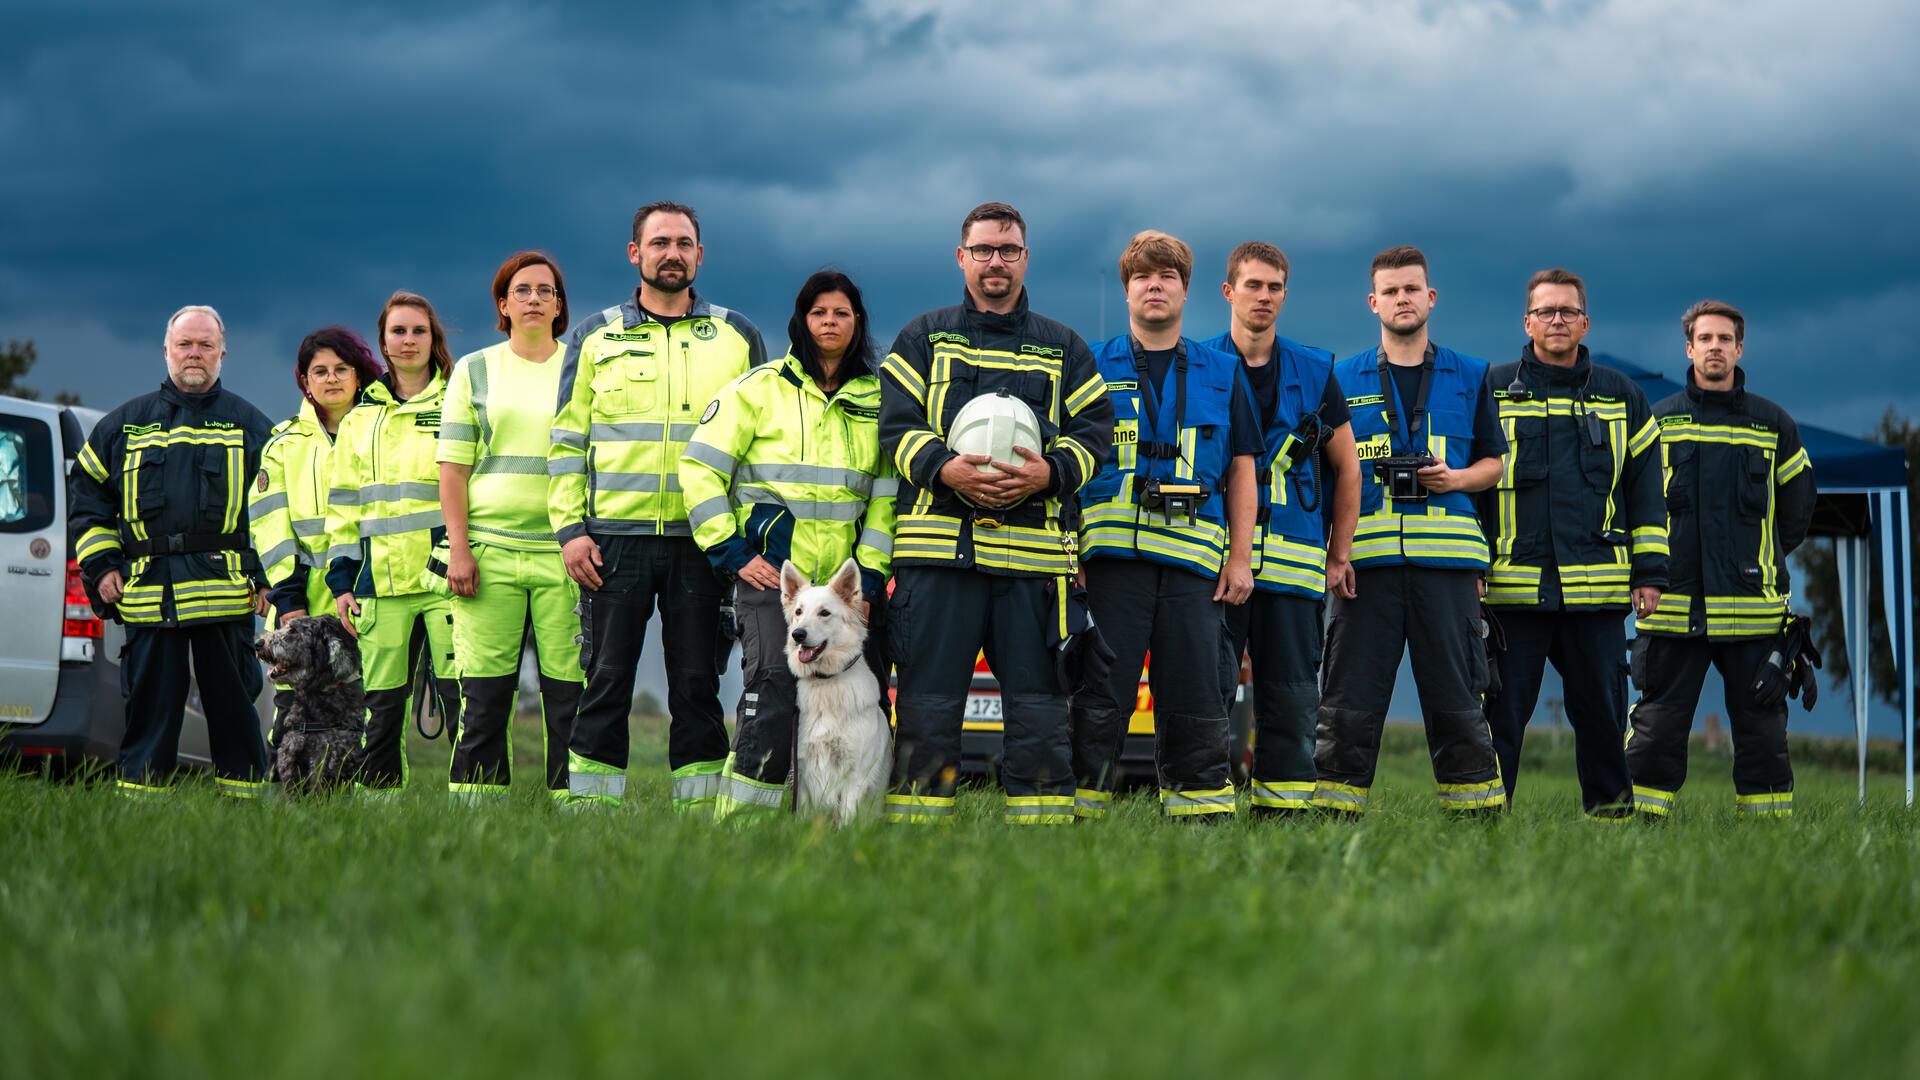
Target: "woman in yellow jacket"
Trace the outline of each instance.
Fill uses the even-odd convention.
[[[722,775],[715,813],[722,820],[778,812],[782,805],[797,718],[797,683],[785,660],[786,623],[781,600],[781,564],[788,560],[821,585],[851,556],[859,565],[870,618],[865,660],[885,686],[882,616],[890,568],[897,482],[892,461],[881,451],[878,432],[880,391],[861,292],[846,275],[831,270],[812,274],[799,292],[788,328],[791,346],[785,359],[753,369],[726,386],[706,410],[680,461],[678,473],[695,539],[718,570],[736,579],[735,606],[742,648],[743,691],[735,740]],[[873,722],[885,724],[884,706]]]
[[[269,625],[279,626],[300,616],[333,614],[334,604],[323,574],[327,544],[326,517],[332,451],[339,426],[353,406],[361,389],[376,380],[383,370],[364,341],[350,329],[334,325],[306,335],[297,349],[294,373],[303,401],[296,415],[276,425],[265,447],[248,506],[250,536],[269,586]],[[277,714],[285,712],[291,688],[276,683],[274,699]]]
[[[383,797],[396,795],[406,782],[405,736],[413,684],[430,672],[444,730],[458,729],[451,608],[448,598],[430,591],[422,581],[434,539],[444,526],[438,504],[435,450],[451,357],[443,330],[431,305],[419,295],[398,291],[387,300],[379,317],[380,346],[390,368],[385,376],[365,387],[356,406],[342,422],[334,449],[328,512],[328,583],[340,619],[359,637],[368,711],[365,759],[359,779],[362,792]]]
[[[511,723],[522,653],[530,629],[539,664],[539,683],[545,726],[545,783],[553,798],[564,797],[568,785],[567,745],[581,693],[579,589],[566,572],[547,512],[547,455],[557,408],[563,347],[556,339],[569,323],[564,280],[556,263],[543,254],[527,251],[510,256],[495,273],[492,292],[505,341],[461,358],[453,374],[438,443],[439,493],[447,524],[446,576],[453,595],[454,629],[465,709],[450,776],[449,793],[463,802],[505,796],[511,781]]]

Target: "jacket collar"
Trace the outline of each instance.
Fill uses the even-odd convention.
[[[640,291],[638,286],[621,306],[625,329],[634,329],[652,320],[640,305]],[[713,309],[691,285],[688,290],[692,303],[686,314],[673,320],[674,323],[713,317]]]
[[[970,318],[978,321],[988,328],[1005,332],[1016,331],[1023,326],[1029,311],[1028,294],[1023,286],[1013,310],[1004,314],[984,311],[976,305],[970,291],[963,290],[963,301],[964,309]]]
[[[1712,390],[1701,387],[1696,381],[1693,366],[1687,367],[1685,391],[1688,397],[1698,405],[1709,406],[1719,406],[1734,409],[1741,409],[1745,404],[1744,369],[1736,365],[1733,370],[1733,387],[1729,390]]]
[[[440,374],[436,369],[426,388],[419,394],[405,402],[399,400],[393,386],[394,378],[390,370],[368,386],[362,394],[361,401],[386,406],[397,404],[408,405],[435,401],[445,389]]]
[[[1578,345],[1575,363],[1570,367],[1562,367],[1545,363],[1537,357],[1533,344],[1530,340],[1523,348],[1520,361],[1524,379],[1530,384],[1578,386],[1585,382],[1590,376],[1592,366],[1588,346]]]
[[[878,383],[870,356],[861,370],[852,374],[844,380],[831,399],[806,370],[799,359],[790,349],[778,365],[781,377],[796,387],[810,393],[821,400],[830,402],[854,390],[861,379],[871,379]]]

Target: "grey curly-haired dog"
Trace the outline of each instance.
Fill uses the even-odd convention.
[[[291,794],[311,794],[350,784],[361,763],[365,712],[360,656],[356,641],[334,617],[300,617],[260,638],[254,650],[269,666],[269,679],[292,686],[291,701],[276,719],[272,737],[277,775],[284,789]]]

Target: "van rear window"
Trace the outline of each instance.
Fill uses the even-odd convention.
[[[44,530],[53,522],[55,470],[51,428],[43,422],[26,417],[0,414],[0,533],[24,533]]]

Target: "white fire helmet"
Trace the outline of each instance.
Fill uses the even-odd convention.
[[[1026,463],[1013,448],[1024,447],[1036,453],[1041,451],[1039,420],[1027,403],[1003,391],[975,396],[960,409],[946,434],[946,443],[950,449],[959,454],[985,454],[993,461],[1018,467]],[[978,466],[984,472],[993,468],[989,463]],[[973,503],[961,494],[963,501]]]

